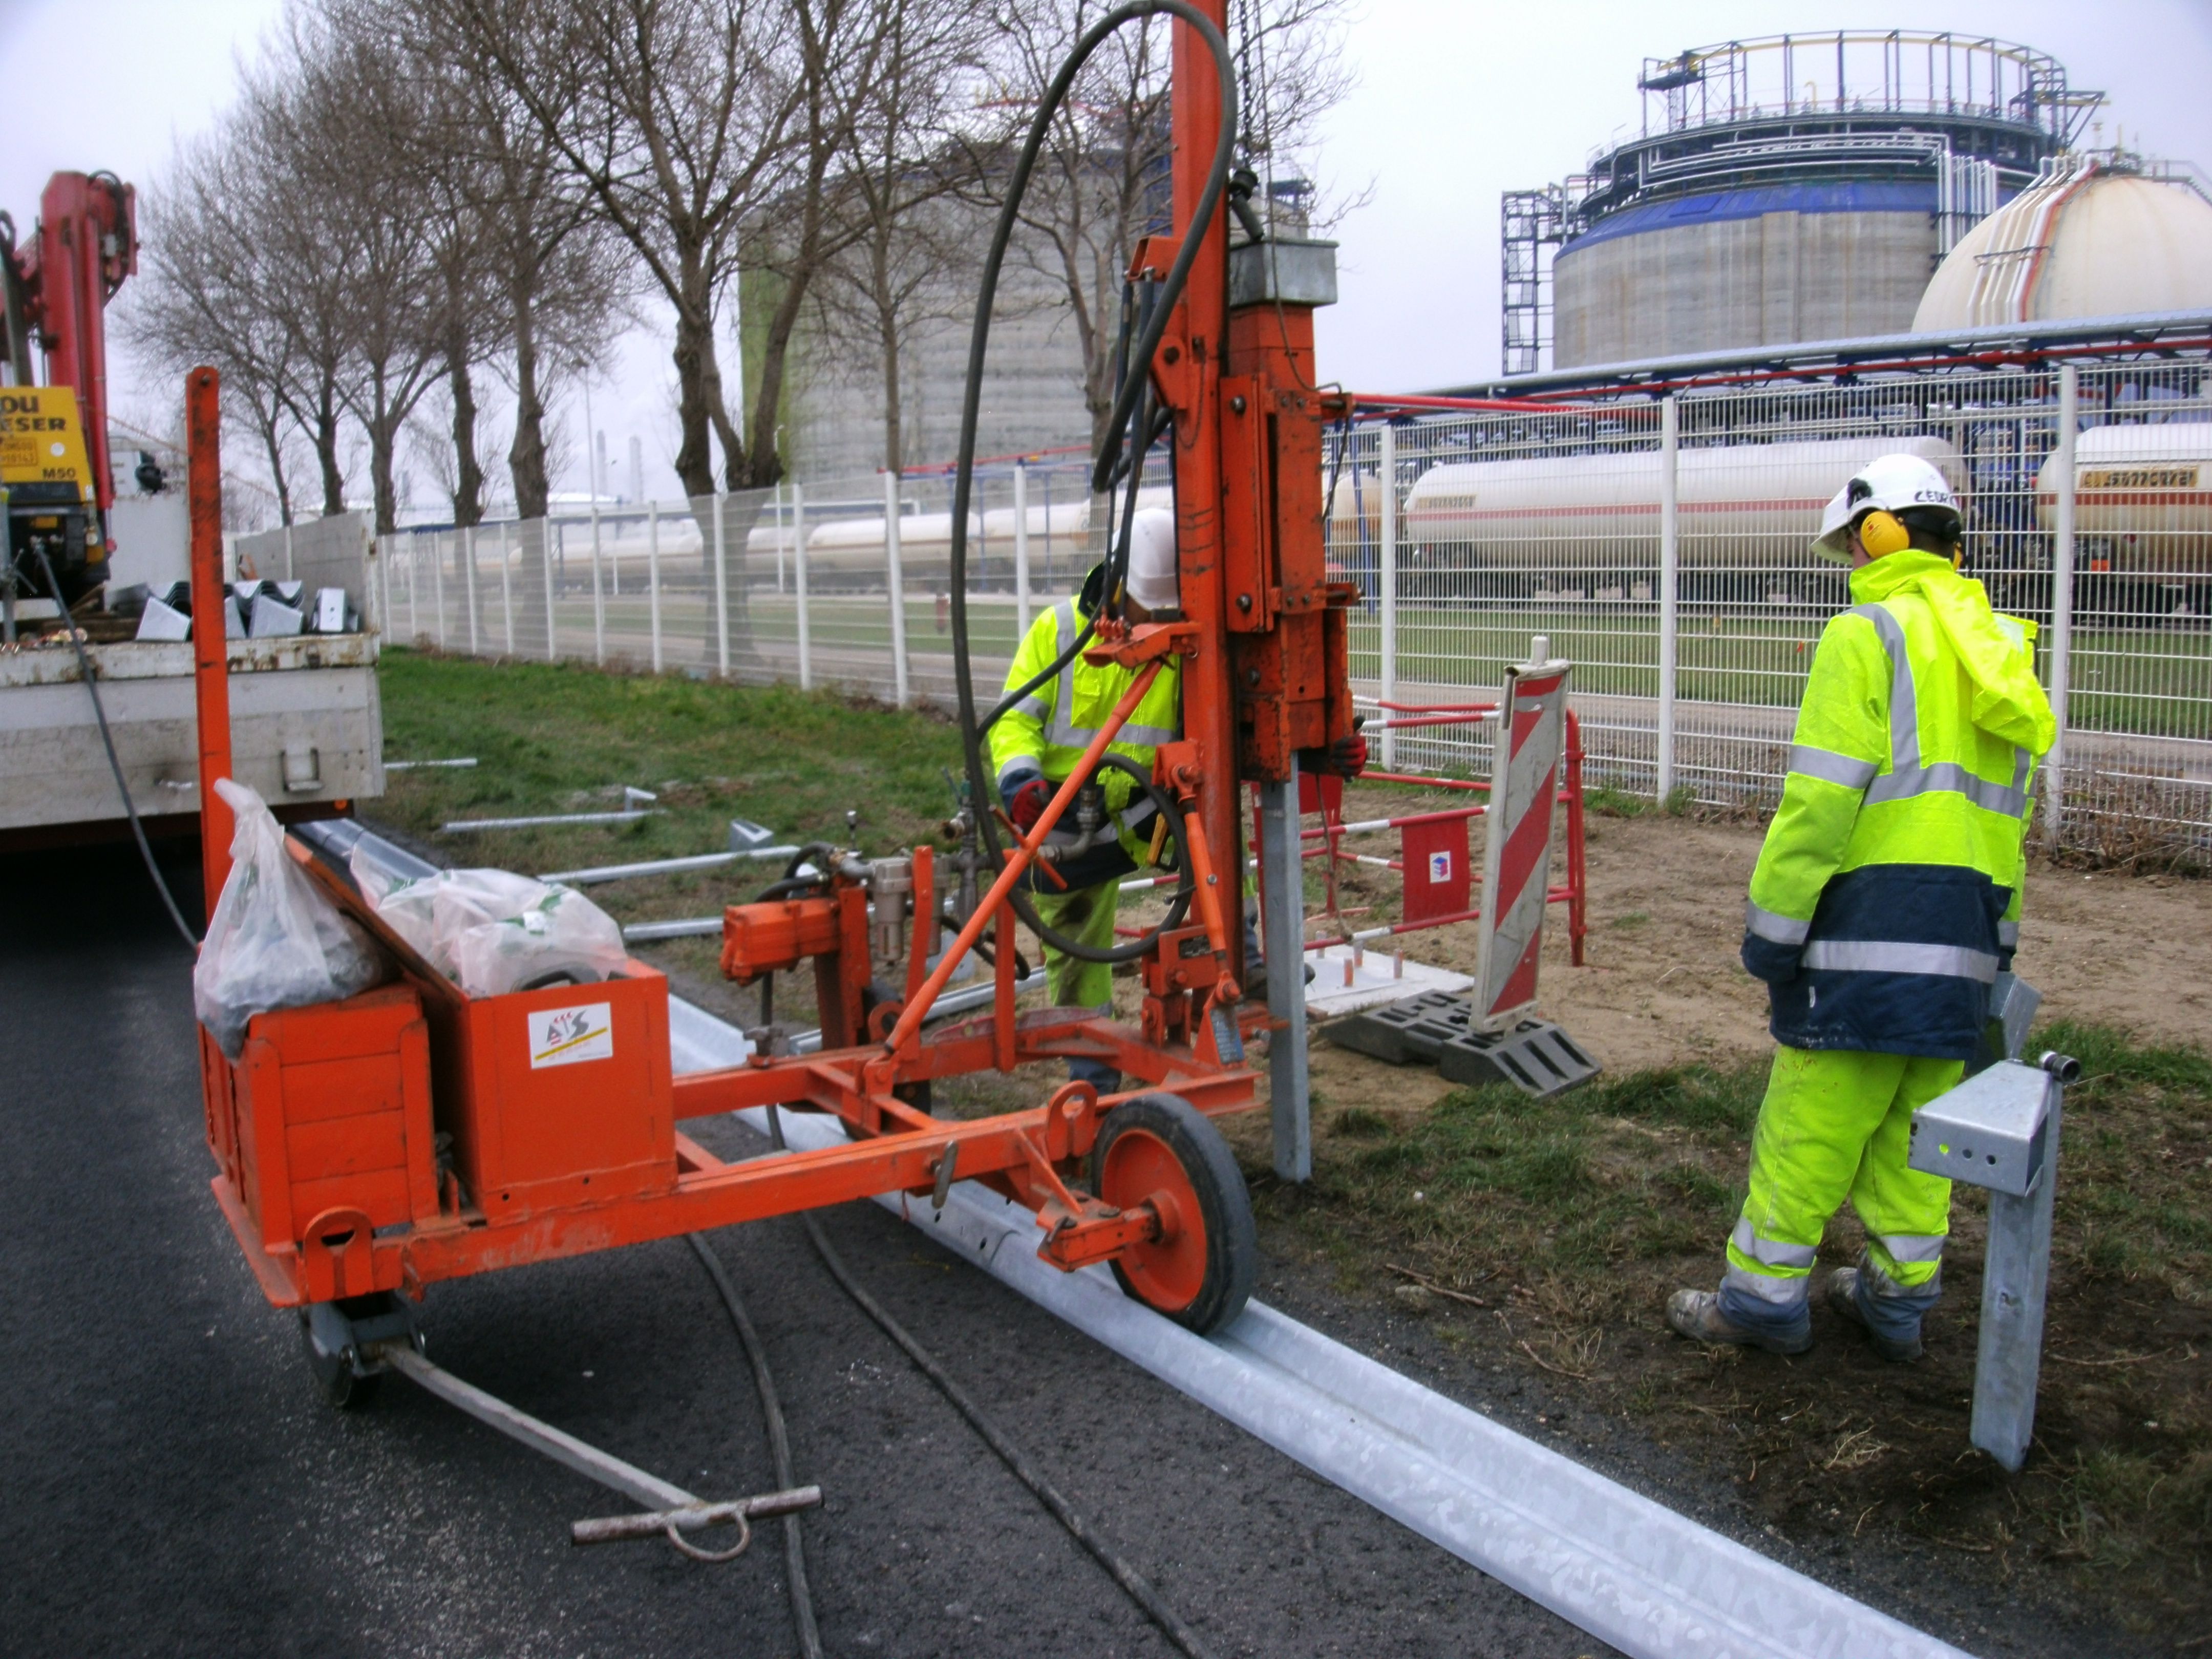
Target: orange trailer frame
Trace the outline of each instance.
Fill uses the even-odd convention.
[[[731,907],[725,920],[724,970],[740,981],[814,962],[825,1049],[678,1078],[670,1074],[665,979],[640,962],[605,982],[470,999],[386,927],[348,882],[293,840],[289,853],[398,964],[396,981],[346,1002],[256,1016],[234,1063],[203,1032],[203,1074],[216,1196],[272,1304],[356,1304],[450,1279],[899,1191],[942,1199],[951,1179],[978,1179],[1036,1212],[1042,1258],[1067,1271],[1104,1260],[1142,1300],[1202,1328],[1234,1316],[1244,1292],[1220,1293],[1227,1251],[1251,1249],[1249,1200],[1227,1154],[1192,1156],[1192,1123],[1255,1102],[1243,1043],[1269,1017],[1242,999],[1239,781],[1285,781],[1301,750],[1324,749],[1352,729],[1344,609],[1355,590],[1328,579],[1320,483],[1321,425],[1343,402],[1317,392],[1310,304],[1227,305],[1225,204],[1194,226],[1223,131],[1227,68],[1188,19],[1202,15],[1218,43],[1224,0],[1139,2],[1173,22],[1174,214],[1200,246],[1149,368],[1158,403],[1175,415],[1182,618],[1132,627],[1103,620],[1086,659],[1134,671],[1129,690],[933,969],[938,912],[931,848],[915,848],[904,995],[875,1000],[866,866],[841,857],[817,895]],[[1012,891],[1168,658],[1180,658],[1184,737],[1158,748],[1153,781],[1180,809],[1189,923],[1164,931],[1141,960],[1145,1006],[1138,1030],[1082,1010],[1015,1011]],[[937,1117],[917,1100],[935,1079],[1073,1056],[1103,1060],[1143,1086],[1105,1095],[1071,1080],[1032,1109],[965,1121]],[[220,615],[219,387],[213,369],[188,376],[195,615]],[[853,1140],[819,1151],[726,1164],[680,1132],[684,1121],[760,1106],[834,1113]],[[221,890],[230,819],[212,787],[229,769],[221,630],[196,629],[207,893]],[[927,1034],[923,1020],[963,957],[991,934],[996,989],[992,1012]],[[539,1020],[590,1036],[589,1062],[568,1065],[534,1035]],[[1183,244],[1153,236],[1134,251],[1132,280],[1158,279]]]

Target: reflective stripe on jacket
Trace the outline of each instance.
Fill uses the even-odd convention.
[[[991,760],[1001,784],[1013,772],[1033,768],[1055,785],[1072,775],[1089,744],[1132,685],[1138,672],[1114,665],[1093,665],[1079,656],[1057,676],[1025,696],[994,726],[990,733]],[[1149,769],[1158,747],[1180,737],[1179,659],[1170,658],[1109,749]],[[1037,617],[1017,652],[1004,684],[1010,692],[1049,666],[1084,624],[1073,598]],[[1150,803],[1140,795],[1125,823],[1132,825],[1151,814]],[[1123,799],[1119,787],[1112,787],[1108,799]]]
[[[1992,613],[1980,584],[1959,575],[1941,556],[1908,550],[1876,560],[1851,574],[1852,607],[1827,623],[1811,666],[1779,806],[1750,884],[1743,962],[1771,987],[1773,1036],[1787,1046],[1971,1058],[1987,1013],[1990,985],[2016,945],[2025,836],[2034,768],[2056,728],[2033,671],[2032,625]]]

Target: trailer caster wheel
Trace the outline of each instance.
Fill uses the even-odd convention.
[[[1165,1237],[1130,1247],[1112,1261],[1113,1272],[1127,1293],[1201,1335],[1223,1328],[1242,1313],[1254,1287],[1257,1268],[1256,1231],[1246,1183],[1224,1139],[1207,1118],[1180,1097],[1158,1092],[1126,1102],[1107,1113],[1091,1159],[1091,1189],[1101,1200],[1123,1209],[1153,1200],[1170,1231]]]
[[[321,1394],[334,1408],[347,1411],[362,1410],[374,1400],[386,1368],[368,1345],[398,1338],[420,1349],[410,1311],[399,1298],[386,1292],[310,1305],[299,1310],[304,1354]]]

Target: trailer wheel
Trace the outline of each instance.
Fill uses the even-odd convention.
[[[1256,1279],[1256,1231],[1246,1183],[1221,1133],[1207,1118],[1180,1097],[1159,1092],[1126,1102],[1108,1113],[1091,1155],[1091,1189],[1103,1201],[1126,1209],[1152,1200],[1170,1231],[1161,1239],[1131,1246],[1111,1264],[1125,1292],[1202,1335],[1225,1327],[1243,1310]]]
[[[331,1406],[343,1412],[363,1410],[376,1397],[382,1378],[380,1372],[361,1376],[346,1356],[327,1352],[316,1340],[307,1309],[300,1310],[300,1324],[304,1353],[319,1392]]]

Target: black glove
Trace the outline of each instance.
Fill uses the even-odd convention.
[[[1359,729],[1364,724],[1364,715],[1355,715],[1352,731],[1325,748],[1301,750],[1298,757],[1300,772],[1311,775],[1329,775],[1345,779],[1357,778],[1364,770],[1369,759],[1368,744]]]

